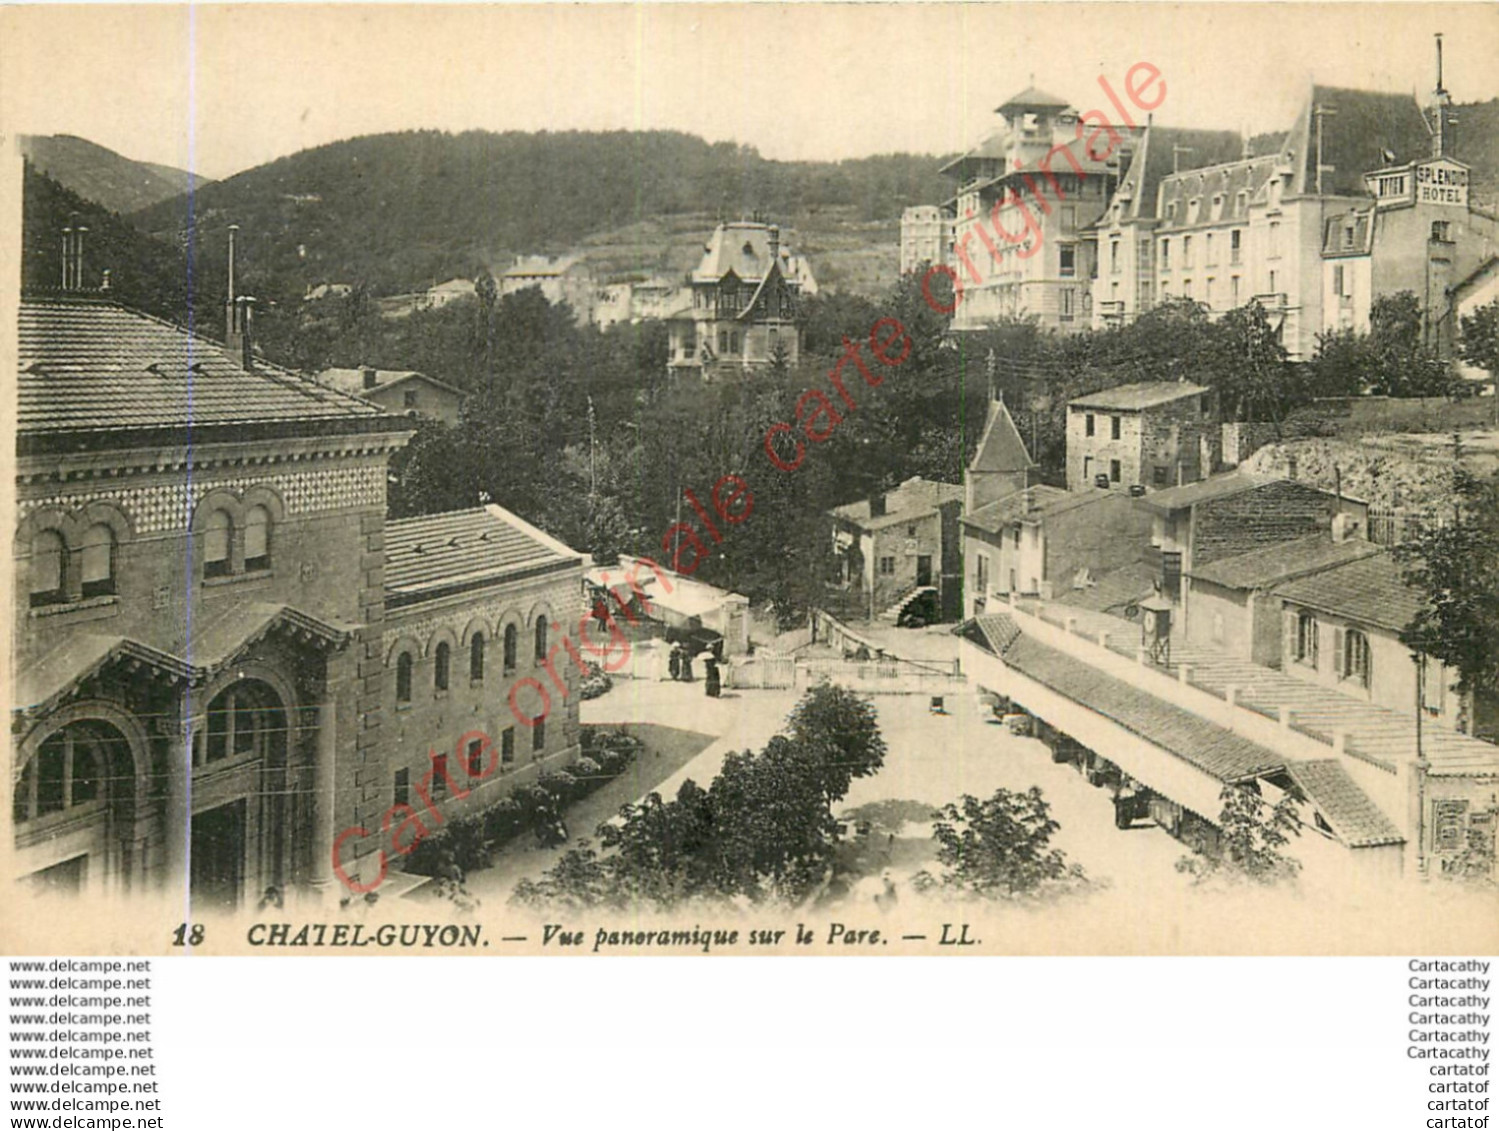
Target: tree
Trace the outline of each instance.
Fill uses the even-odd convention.
[[[845,796],[853,779],[871,776],[882,767],[887,748],[879,729],[875,710],[868,700],[838,685],[824,684],[810,690],[793,710],[788,720],[788,732],[805,756],[815,760],[824,796],[830,805]]]
[[[1422,608],[1402,631],[1399,638],[1418,656],[1430,656],[1459,674],[1457,689],[1465,704],[1459,726],[1466,731],[1472,723],[1469,705],[1475,696],[1489,696],[1499,685],[1499,474],[1482,479],[1463,465],[1460,438],[1455,436],[1450,513],[1421,516],[1408,540],[1394,549],[1406,582],[1426,597]]]
[[[1299,836],[1300,821],[1295,800],[1289,793],[1269,807],[1258,790],[1236,785],[1226,785],[1220,796],[1222,807],[1219,824],[1219,837],[1215,847],[1178,861],[1177,870],[1193,874],[1200,883],[1212,877],[1270,885],[1293,879],[1300,873],[1301,862],[1283,851],[1292,836]]]
[[[1486,371],[1494,381],[1499,382],[1499,299],[1495,299],[1460,318],[1461,334],[1457,344],[1457,352],[1467,362]]]
[[[616,821],[598,827],[598,846],[583,841],[540,879],[518,884],[512,901],[530,907],[670,907],[685,900],[801,903],[820,887],[833,869],[839,834],[831,806],[843,797],[849,779],[878,770],[885,747],[868,704],[837,687],[811,691],[792,714],[791,733],[774,736],[762,751],[730,754],[707,790],[688,780],[670,802],[654,792],[642,802],[624,805]],[[830,728],[848,725],[850,736],[835,736]]]
[[[1068,864],[1063,851],[1050,847],[1050,839],[1060,826],[1050,817],[1050,809],[1037,786],[1021,793],[1001,788],[985,801],[967,794],[940,809],[933,834],[938,846],[935,859],[946,869],[938,877],[924,871],[914,878],[918,888],[930,890],[938,887],[988,898],[1010,899],[1039,896],[1087,883],[1082,867]]]

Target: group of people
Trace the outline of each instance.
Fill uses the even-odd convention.
[[[695,682],[693,662],[700,657],[704,668],[705,689],[708,697],[717,698],[721,696],[722,684],[720,669],[723,663],[723,643],[721,639],[714,641],[710,648],[696,651],[681,641],[674,642],[668,651],[667,668],[670,679],[674,681]]]

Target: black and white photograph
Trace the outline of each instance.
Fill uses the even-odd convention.
[[[10,955],[1365,955],[1495,952],[1499,936],[1499,8],[1469,4],[767,4],[18,6],[0,11],[0,345],[13,469],[0,519],[11,599],[0,948]]]

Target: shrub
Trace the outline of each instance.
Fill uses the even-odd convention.
[[[486,809],[482,815],[485,835],[492,845],[497,847],[512,839],[526,828],[526,812],[520,801],[513,797],[505,797]]]
[[[599,762],[591,758],[584,756],[572,763],[566,768],[566,772],[577,780],[579,793],[587,793],[601,787],[606,777]]]
[[[578,780],[571,774],[562,770],[543,773],[538,780],[537,785],[540,790],[549,795],[558,803],[565,803],[578,793]]]
[[[580,683],[580,697],[584,700],[596,698],[608,692],[613,686],[612,678],[596,663],[588,662],[584,676]]]

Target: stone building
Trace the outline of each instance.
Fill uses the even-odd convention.
[[[905,208],[901,220],[900,270],[903,275],[915,272],[927,265],[950,263],[954,221],[935,205],[919,205]]]
[[[1092,283],[1093,324],[1096,328],[1127,323],[1156,304],[1156,230],[1163,220],[1158,211],[1161,180],[1180,172],[1238,159],[1244,145],[1239,134],[1229,131],[1191,130],[1149,125],[1136,148],[1123,164],[1124,172],[1106,210],[1090,233],[1096,247],[1093,257],[1097,269]]]
[[[892,490],[832,510],[834,551],[839,560],[840,581],[856,613],[873,620],[880,616],[894,622],[911,602],[926,594],[934,594],[945,619],[957,616],[960,603],[962,562],[958,523],[964,496],[963,487],[912,477]]]
[[[1032,87],[1010,98],[995,111],[1000,120],[994,133],[940,170],[955,180],[955,194],[944,206],[953,218],[952,251],[947,262],[963,292],[953,315],[953,330],[981,329],[1000,317],[1036,317],[1042,325],[1065,331],[1090,327],[1094,243],[1086,234],[1105,209],[1118,182],[1120,166],[1137,143],[1140,131],[1121,125],[1109,131],[1117,139],[1098,157],[1080,128],[1081,114],[1065,100]],[[1006,231],[1024,239],[1011,240],[992,234],[996,206],[1014,194],[1024,203],[997,212]]]
[[[389,524],[386,519],[387,460],[410,436],[409,422],[353,396],[265,364],[250,349],[244,303],[231,303],[227,347],[107,301],[75,292],[21,302],[14,593],[12,759],[15,872],[37,888],[105,895],[188,890],[198,907],[228,909],[252,904],[267,887],[309,898],[334,894],[337,872],[368,882],[379,872],[382,827],[401,795],[397,772],[454,740],[447,712],[480,705],[471,665],[478,636],[503,650],[508,625],[529,636],[530,648],[519,645],[516,684],[543,671],[555,711],[541,746],[526,742],[531,761],[576,750],[576,703],[533,658],[544,622],[574,633],[582,560],[512,516],[494,510]],[[469,682],[440,699],[433,665],[443,644]],[[497,687],[464,722],[496,729],[507,699]],[[549,643],[547,658],[570,689],[578,667],[557,660]],[[434,798],[433,824],[457,798]],[[404,667],[412,702],[398,699]],[[416,695],[424,675],[431,704]]]
[[[1163,177],[1158,192],[1154,277],[1157,300],[1188,298],[1217,313],[1256,302],[1266,310],[1292,360],[1309,358],[1324,327],[1323,270],[1324,219],[1367,203],[1364,175],[1375,169],[1422,158],[1430,152],[1430,128],[1419,104],[1409,95],[1313,85],[1277,151]]]
[[[407,370],[383,370],[366,366],[355,368],[331,368],[321,371],[317,376],[318,382],[368,401],[386,412],[429,418],[451,425],[458,423],[464,395],[460,389],[446,382],[419,372]]]
[[[668,373],[708,378],[748,373],[782,358],[787,365],[797,365],[801,354],[801,332],[798,316],[799,296],[816,292],[805,263],[783,246],[779,226],[758,220],[723,223],[713,233],[698,267],[688,276],[686,292],[680,296],[678,305],[666,318],[669,332]]]
[[[1067,485],[1074,490],[1092,487],[1158,490],[1200,480],[1216,466],[1221,438],[1215,393],[1208,388],[1183,382],[1150,382],[1116,387],[1070,401],[1067,419]]]

